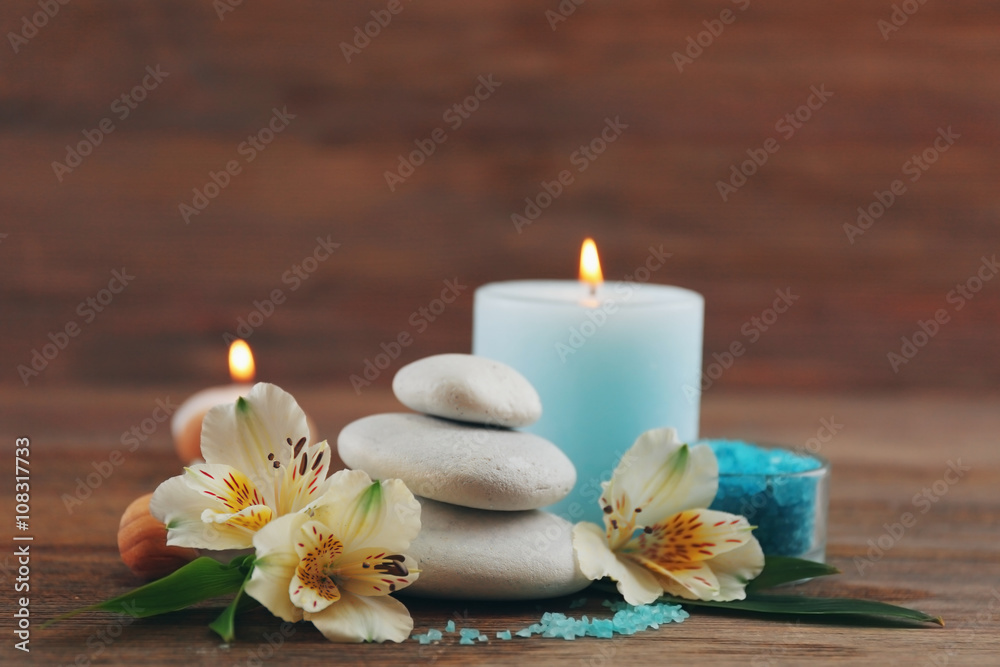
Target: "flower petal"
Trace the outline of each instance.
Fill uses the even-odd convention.
[[[275,489],[276,501],[276,508],[279,514],[285,514],[300,511],[310,505],[318,502],[320,498],[329,488],[327,477],[332,458],[327,441],[299,446],[300,439],[291,448],[293,457],[287,465],[280,466],[284,475]]]
[[[642,514],[636,518],[637,525],[653,525],[682,510],[709,506],[716,495],[718,480],[718,464],[712,451],[705,443],[691,447],[680,442],[674,428],[661,428],[644,432],[623,456],[616,468],[601,500],[605,507],[614,504],[616,498],[627,492],[631,502]],[[621,508],[627,521],[633,508]],[[610,516],[605,516],[605,523],[610,527]]]
[[[379,548],[391,554],[403,553],[420,530],[420,506],[404,483],[397,479],[373,482],[364,471],[342,470],[329,477],[329,490],[315,503],[313,513],[316,519],[324,524],[350,549]]]
[[[199,464],[187,468],[184,480],[188,487],[196,491],[204,496],[204,509],[201,515],[202,521],[223,524],[246,530],[248,543],[253,533],[272,519],[272,510],[264,502],[263,496],[249,479],[240,471],[230,466],[222,464]]]
[[[656,563],[648,560],[641,563],[653,571],[667,593],[683,598],[722,601],[745,599],[745,585],[764,569],[764,555],[756,538],[750,536],[746,542],[737,548],[702,561],[683,563]]]
[[[413,621],[404,605],[393,597],[388,596],[368,597],[346,594],[339,600],[318,614],[306,613],[304,618],[311,621],[327,639],[337,642],[378,642],[387,641],[402,642],[408,638],[413,628]]]
[[[581,572],[592,581],[608,576],[616,581],[618,590],[629,604],[637,605],[648,604],[656,600],[662,593],[662,588],[653,575],[638,565],[622,559],[610,549],[603,531],[594,523],[582,522],[575,525],[573,529],[573,546]]]
[[[334,563],[333,573],[344,590],[356,595],[367,596],[379,596],[398,591],[408,586],[418,578],[419,573],[416,560],[405,555],[388,553],[385,549],[369,548],[346,553]]]
[[[654,571],[660,584],[664,591],[672,595],[689,599],[712,600],[719,600],[720,582],[706,560],[701,562],[666,564],[642,563],[647,567],[656,567]]]
[[[295,541],[293,548],[299,560],[296,572],[289,585],[288,593],[293,604],[311,612],[318,612],[341,598],[339,589],[328,571],[332,562],[343,552],[343,544],[322,523],[315,521],[307,521],[302,524],[298,533],[292,536]]]
[[[300,562],[298,567],[289,584],[288,595],[293,605],[311,613],[318,613],[342,598],[340,590],[334,582],[312,568]]]
[[[168,479],[160,484],[154,493],[150,503],[151,514],[158,520],[164,523],[167,529],[167,545],[215,550],[236,549],[243,549],[251,546],[253,533],[242,526],[235,524],[204,523],[202,516],[211,501],[203,494],[191,488],[185,481],[186,474]],[[216,501],[218,508],[222,502]]]
[[[756,538],[751,537],[747,543],[740,547],[727,553],[718,556],[705,563],[711,568],[718,578],[720,589],[715,599],[720,601],[741,600],[746,598],[745,586],[748,582],[760,574],[763,569],[765,560],[763,552]]]
[[[243,471],[266,496],[267,504],[277,507],[271,494],[274,475],[274,462],[286,467],[293,458],[289,440],[294,444],[310,436],[306,416],[292,396],[273,384],[259,383],[251,388],[246,397],[241,397],[235,403],[213,407],[203,421],[201,447],[203,456],[208,463],[225,463]]]
[[[309,558],[325,566],[333,561],[343,553],[344,545],[332,531],[322,523],[314,520],[307,520],[301,524],[300,533],[295,536],[294,550],[301,559]]]
[[[273,520],[258,531],[253,537],[253,545],[256,550],[255,567],[250,580],[246,586],[245,592],[262,604],[275,615],[289,622],[294,622],[302,619],[302,610],[291,602],[289,594],[289,587],[300,561],[299,557],[293,548],[301,534],[301,526],[310,519],[304,514],[290,514]]]
[[[739,548],[754,539],[751,533],[752,528],[744,517],[706,509],[691,509],[674,515],[661,523],[648,527],[626,545],[623,551],[639,560],[663,564],[704,561]]]

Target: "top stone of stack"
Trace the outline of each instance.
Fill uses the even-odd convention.
[[[406,365],[398,371],[393,380],[393,391],[398,400],[412,410],[433,416],[491,426],[514,428],[531,425],[540,418],[542,409],[539,396],[531,384],[516,370],[500,362],[467,354],[442,354],[424,358]]]

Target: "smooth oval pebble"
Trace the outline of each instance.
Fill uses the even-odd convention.
[[[421,531],[405,552],[417,560],[420,574],[416,582],[399,592],[413,596],[489,600],[516,600],[539,599],[567,595],[580,591],[591,583],[578,569],[572,544],[572,524],[561,517],[539,510],[516,512],[492,512],[453,506],[421,498]]]
[[[514,427],[529,426],[540,418],[542,410],[540,399],[534,387],[516,369],[497,361],[466,354],[442,354],[421,359],[406,365],[397,372],[393,380],[393,390],[398,400],[412,410],[435,416],[493,426]]]
[[[414,494],[448,503],[482,509],[509,511],[535,509],[558,502],[569,493],[576,481],[576,472],[572,463],[558,447],[537,435],[504,429],[479,427],[429,416],[405,413],[371,415],[347,425],[338,436],[338,447],[341,458],[349,468],[366,471],[373,479],[400,478]]]

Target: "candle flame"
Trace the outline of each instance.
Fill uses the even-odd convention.
[[[248,344],[244,340],[238,339],[232,342],[229,352],[229,362],[230,374],[234,382],[249,382],[253,380],[255,373],[255,365],[252,353]]]
[[[596,291],[597,287],[604,282],[596,245],[592,238],[587,238],[583,243],[581,250],[579,276],[580,280],[589,284],[592,292]]]

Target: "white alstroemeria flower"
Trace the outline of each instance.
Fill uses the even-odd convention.
[[[303,510],[322,496],[329,486],[327,478],[331,457],[327,441],[307,445],[309,433],[306,416],[291,395],[273,384],[259,383],[234,403],[213,407],[204,418],[201,437],[202,454],[207,463],[185,467],[185,474],[168,479],[158,487],[150,502],[151,514],[167,526],[167,545],[217,550],[250,548],[255,532],[277,517]]]
[[[313,508],[305,512],[283,516],[263,527],[253,538],[256,555],[255,567],[244,591],[289,623],[304,619],[312,622],[329,640],[338,642],[387,641],[403,642],[413,630],[413,621],[404,605],[388,595],[407,586],[417,579],[416,562],[404,553],[420,530],[420,506],[403,482],[397,479],[373,482],[363,471],[343,470],[331,476],[329,490]]]
[[[745,599],[745,585],[762,571],[765,557],[745,517],[706,509],[717,495],[718,463],[710,447],[703,444],[691,447],[678,441],[675,429],[663,428],[644,432],[622,458],[609,481],[604,483],[600,502],[604,515],[605,531],[593,523],[581,522],[573,528],[573,543],[582,573],[593,580],[611,576],[628,604],[649,604],[664,593],[689,599],[725,601]]]

